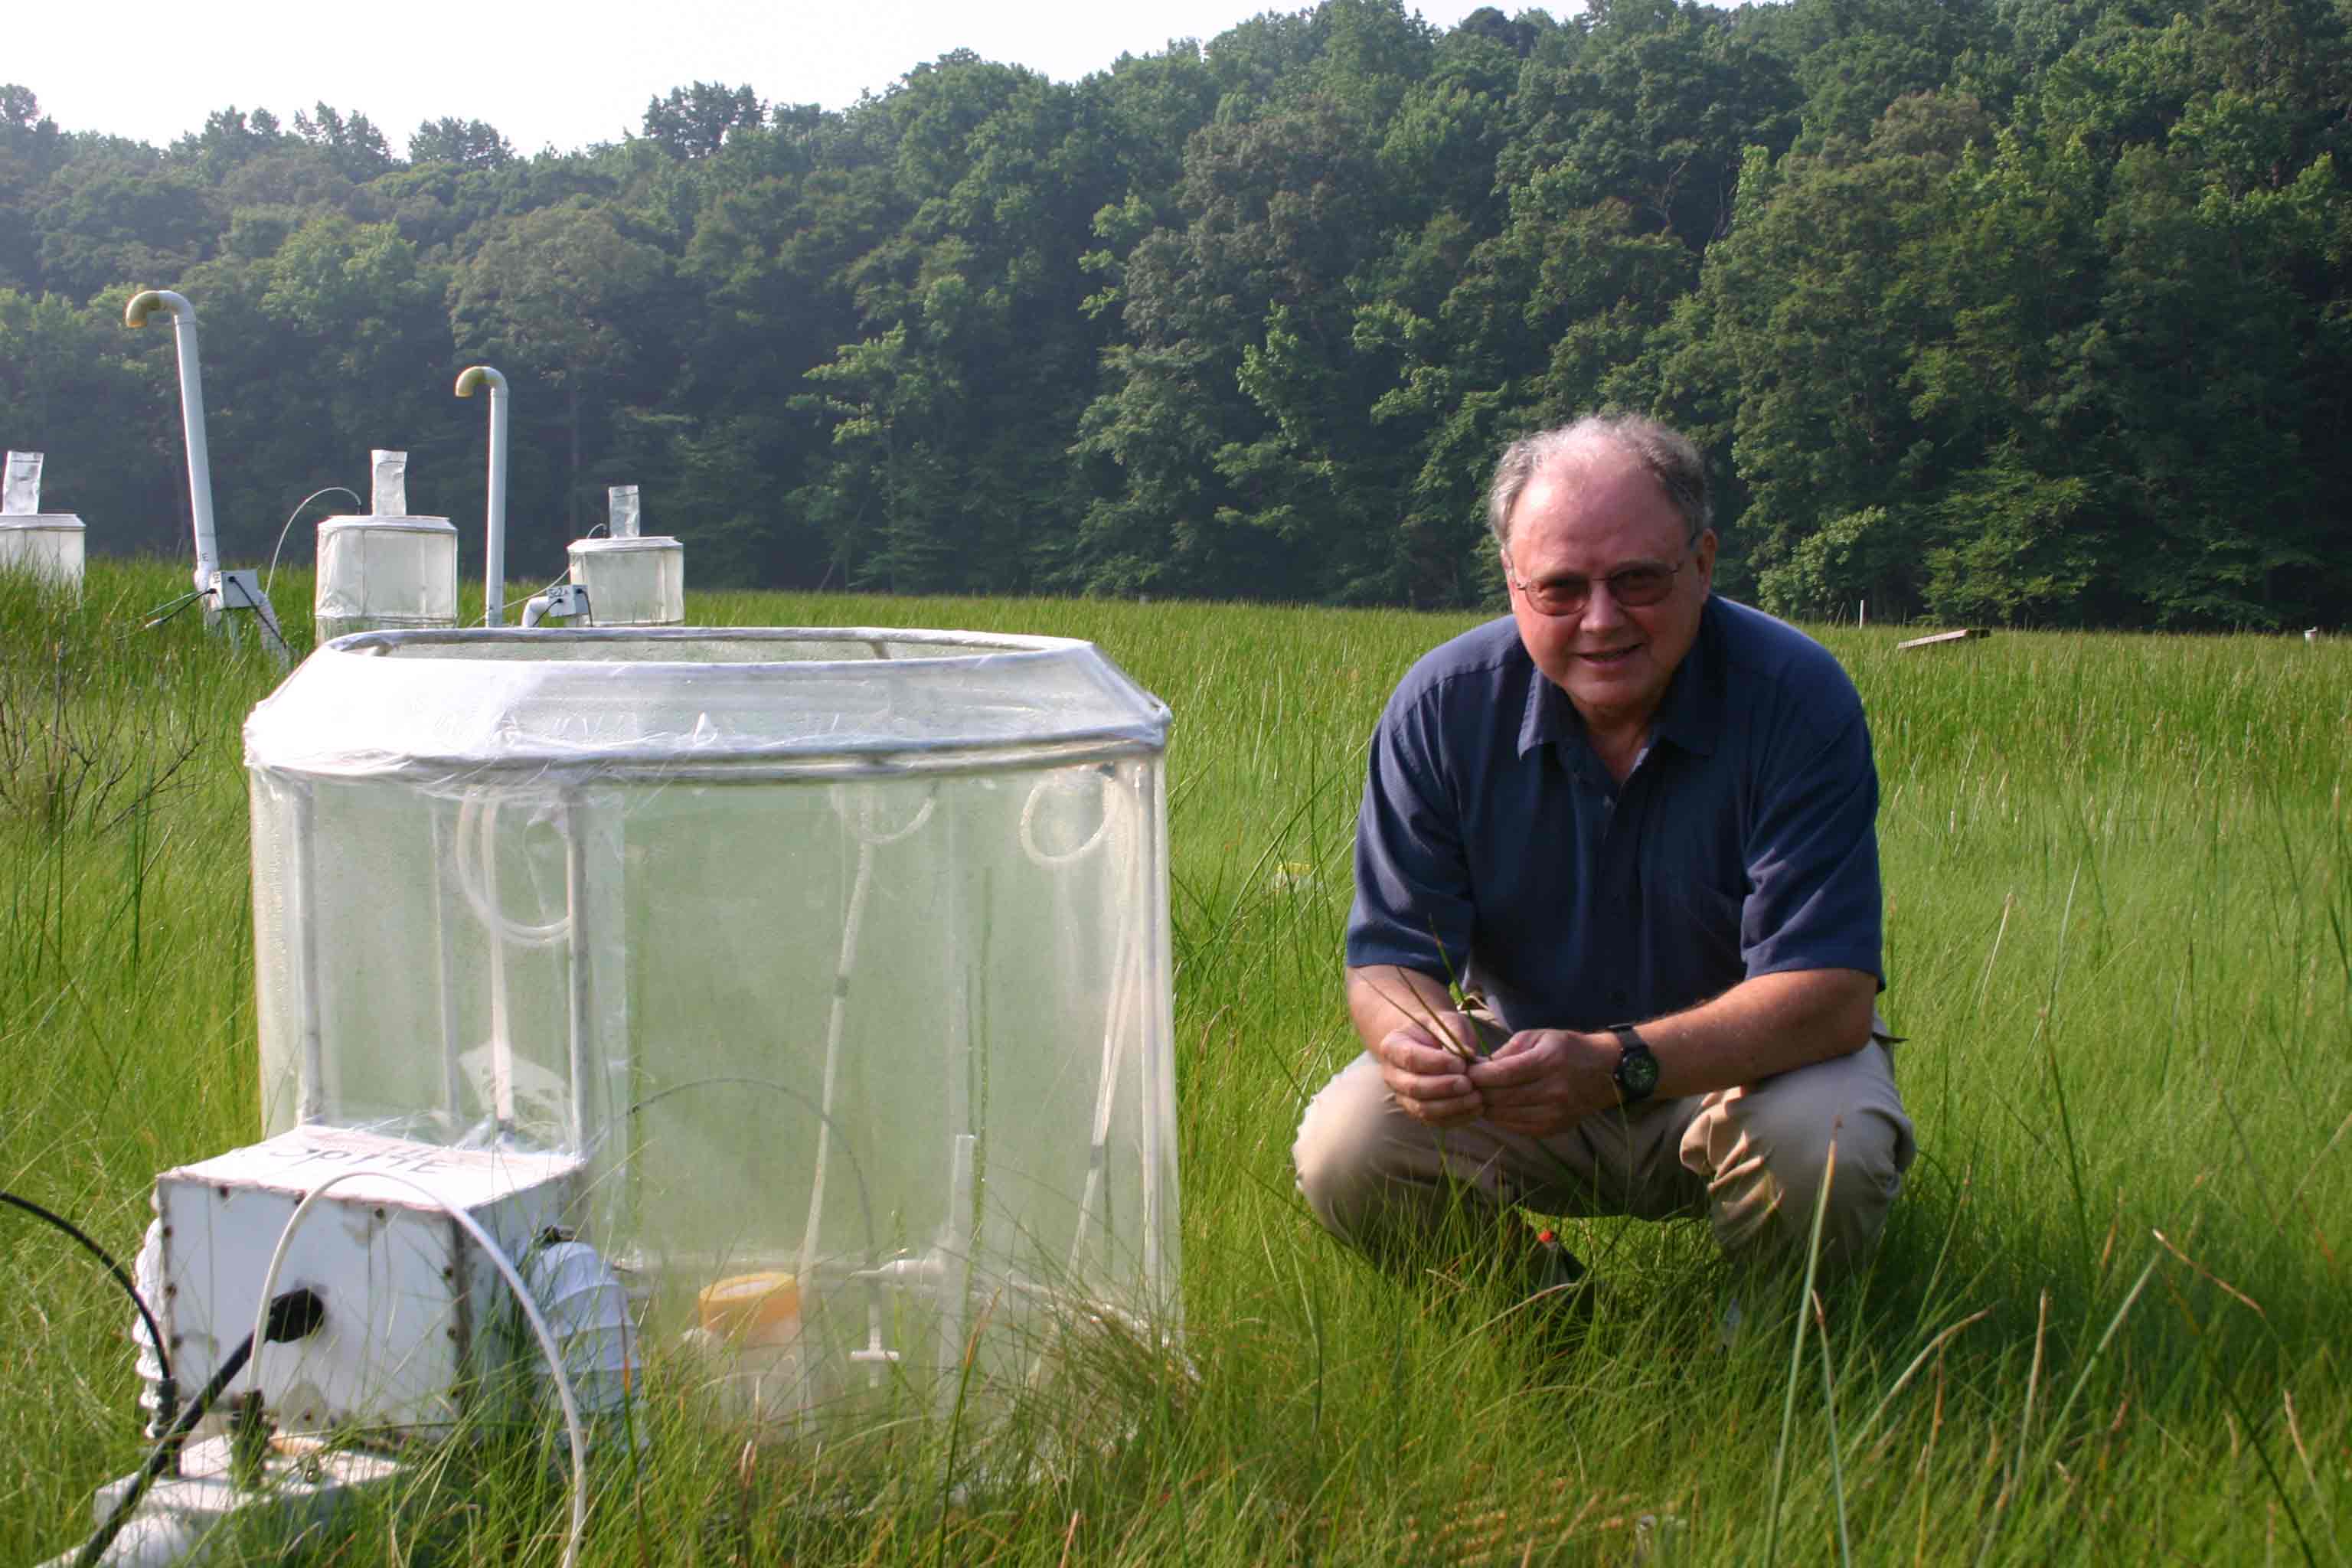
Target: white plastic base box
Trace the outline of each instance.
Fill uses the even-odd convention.
[[[273,1289],[311,1288],[325,1300],[325,1321],[304,1341],[267,1346],[259,1359],[267,1405],[279,1423],[295,1431],[346,1425],[415,1429],[454,1426],[465,1413],[465,1389],[509,1341],[527,1346],[528,1330],[508,1334],[519,1313],[493,1264],[435,1201],[467,1212],[518,1264],[536,1242],[563,1223],[573,1198],[578,1161],[566,1155],[442,1148],[355,1130],[302,1126],[255,1145],[163,1173],[156,1184],[164,1289],[161,1317],[183,1388],[198,1389],[254,1327],[268,1263],[298,1203],[328,1178],[343,1175],[298,1229]]]
[[[0,517],[0,571],[26,572],[56,587],[78,590],[84,577],[85,524],[76,515],[40,513],[28,516]]]

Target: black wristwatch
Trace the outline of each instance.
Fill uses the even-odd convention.
[[[1622,1103],[1630,1105],[1644,1100],[1654,1092],[1661,1074],[1657,1058],[1632,1023],[1609,1025],[1608,1029],[1620,1040],[1620,1056],[1612,1076]]]

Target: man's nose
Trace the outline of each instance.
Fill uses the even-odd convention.
[[[1595,579],[1591,584],[1586,605],[1578,623],[1582,630],[1606,632],[1623,623],[1627,617],[1605,579]]]

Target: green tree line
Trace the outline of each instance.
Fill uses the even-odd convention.
[[[329,483],[362,489],[369,447],[407,447],[416,509],[479,518],[482,408],[449,395],[465,363],[497,363],[515,384],[511,557],[521,578],[600,520],[603,485],[638,483],[651,528],[686,539],[698,584],[995,593],[1055,592],[1460,606],[1495,595],[1478,491],[1499,442],[1600,405],[1654,411],[1697,435],[1720,478],[1725,587],[1786,614],[2190,627],[2336,624],[2352,592],[2352,293],[2346,278],[2352,0],[1805,0],[1739,6],[1601,0],[1572,18],[1484,9],[1441,31],[1395,0],[1328,0],[1118,61],[1074,83],[955,52],[841,111],[762,101],[750,87],[694,82],[648,104],[637,137],[527,158],[480,121],[422,124],[399,153],[361,112],[224,109],[168,147],[57,129],[26,86],[0,88],[0,437],[48,453],[48,497],[85,515],[97,550],[180,550],[185,515],[168,332],[122,328],[132,289],[176,288],[199,309],[223,545],[239,559],[264,554],[296,500]]]

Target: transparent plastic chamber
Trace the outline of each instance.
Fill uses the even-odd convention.
[[[408,515],[405,486],[406,453],[378,448],[372,452],[372,507],[369,514],[331,516],[318,526],[314,622],[320,639],[376,629],[454,626],[457,618],[458,544],[456,528],[446,518]]]
[[[608,487],[609,537],[574,541],[569,549],[570,580],[588,592],[587,624],[603,626],[677,626],[685,621],[683,546],[674,537],[642,534],[639,487],[628,485]]]
[[[1178,1218],[1162,771],[1168,710],[1085,642],[957,633],[677,629],[364,633],[322,647],[247,721],[263,1100],[268,1133],[306,1122],[373,1130],[436,1145],[571,1153],[582,1161],[577,1227],[628,1285],[644,1356],[729,1386],[724,1355],[766,1345],[754,1414],[796,1423],[912,1395],[937,1404],[1040,1385],[1076,1331],[1167,1333],[1177,1311]]]

